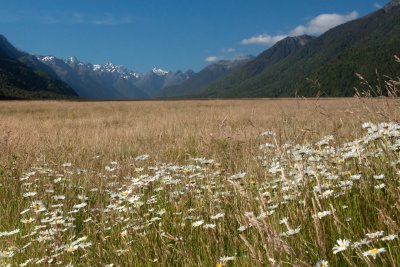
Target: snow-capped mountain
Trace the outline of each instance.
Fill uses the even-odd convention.
[[[138,72],[132,71],[121,65],[115,65],[112,63],[107,63],[103,65],[97,64],[85,63],[81,62],[75,57],[71,57],[65,60],[65,62],[69,65],[74,67],[79,66],[83,68],[97,72],[115,73],[120,75],[122,78],[129,79],[137,79],[141,77],[141,74]],[[53,56],[46,56],[41,59],[42,61],[47,62],[53,62],[57,59]]]
[[[91,65],[93,71],[107,72],[114,73],[118,73],[122,78],[129,79],[138,79],[142,76],[141,75],[140,73],[129,70],[125,67],[121,65],[115,65],[111,63],[107,63],[104,65],[95,64]]]
[[[65,60],[59,59],[53,56],[37,56],[38,59],[54,70],[61,79],[73,87],[80,97],[91,99],[126,99],[149,98],[148,95],[138,88],[134,84],[138,79],[138,73],[130,71],[122,66],[119,66],[108,63],[104,65],[99,65],[88,63],[84,63],[80,61],[75,57],[71,57]]]
[[[155,67],[150,71],[143,74],[139,72],[133,71],[121,65],[116,65],[112,63],[107,63],[103,65],[99,64],[84,63],[80,61],[75,57],[71,57],[65,60],[59,59],[51,55],[49,56],[37,56],[38,59],[54,70],[61,79],[71,85],[78,93],[82,98],[99,99],[125,99],[152,98],[164,87],[181,83],[191,77],[192,71],[184,72],[171,72]]]

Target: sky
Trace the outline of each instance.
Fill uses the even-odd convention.
[[[144,72],[156,67],[171,71],[191,69],[197,71],[216,60],[225,59],[233,59],[248,55],[257,55],[284,37],[304,34],[319,35],[338,24],[363,16],[383,6],[389,0],[310,0],[302,1],[250,0],[123,0],[12,0],[0,0],[0,32],[17,48],[36,55],[53,55],[59,58],[77,57],[79,61],[99,64],[112,63],[125,66],[132,70]]]

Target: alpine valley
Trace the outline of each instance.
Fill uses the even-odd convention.
[[[12,99],[63,98],[106,99],[200,98],[232,98],[318,96],[353,96],[360,85],[361,75],[370,83],[368,88],[383,88],[385,83],[379,77],[400,77],[400,64],[395,61],[395,56],[400,54],[400,0],[392,0],[382,8],[363,17],[332,28],[320,36],[290,36],[278,42],[255,57],[250,56],[227,60],[221,60],[213,63],[196,73],[192,70],[175,72],[154,68],[146,73],[141,73],[110,63],[103,65],[81,62],[74,57],[67,59],[60,59],[54,56],[40,56],[32,55],[15,48],[4,36],[0,35],[0,98]]]

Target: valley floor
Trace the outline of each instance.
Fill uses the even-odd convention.
[[[9,153],[24,156],[26,164],[32,164],[39,157],[44,154],[53,161],[66,160],[76,161],[82,164],[88,156],[100,153],[108,158],[113,157],[119,159],[131,155],[154,152],[154,159],[165,161],[185,160],[186,154],[212,157],[222,163],[226,160],[232,160],[235,155],[241,157],[252,149],[255,143],[259,141],[259,134],[267,129],[277,132],[279,143],[292,142],[313,142],[328,134],[334,134],[338,141],[349,140],[361,133],[361,123],[368,121],[386,121],[399,119],[398,100],[373,99],[339,98],[331,99],[219,100],[183,101],[101,101],[97,102],[51,101],[0,101],[0,146]],[[228,159],[221,153],[221,149],[231,155]]]
[[[321,266],[325,259],[333,266],[357,265],[374,266],[388,266],[400,261],[398,236],[400,209],[396,203],[399,194],[400,130],[400,99],[340,98],[336,99],[275,99],[227,100],[86,102],[82,101],[1,101],[0,107],[0,265],[42,265],[58,262],[62,265],[123,266],[258,266],[272,265]]]

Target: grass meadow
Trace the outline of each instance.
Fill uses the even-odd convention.
[[[0,266],[318,266],[398,266],[400,261],[399,239],[400,205],[400,102],[396,99],[349,98],[345,99],[309,99],[99,102],[25,101],[0,102]]]

